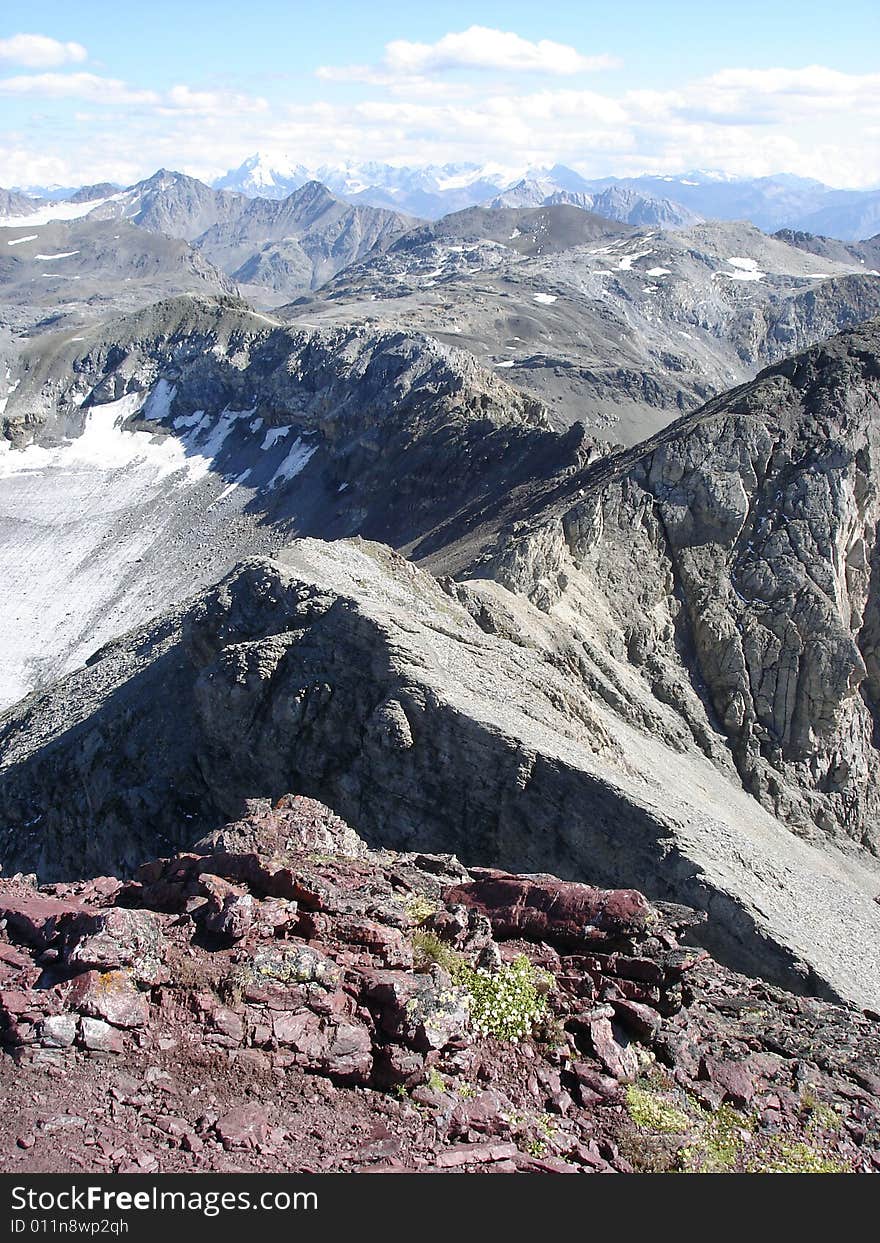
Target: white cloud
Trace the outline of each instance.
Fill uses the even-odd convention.
[[[5,39],[0,39],[0,59],[32,69],[42,69],[55,67],[70,62],[81,63],[87,59],[87,51],[81,44],[74,42],[62,42],[43,35],[19,33]]]
[[[51,175],[54,181],[132,181],[162,166],[178,168],[209,180],[260,148],[289,152],[295,161],[314,166],[369,159],[417,165],[454,161],[499,162],[514,168],[562,161],[589,176],[677,173],[694,167],[712,167],[743,176],[788,171],[842,186],[871,186],[880,183],[878,75],[851,75],[816,65],[794,70],[726,69],[701,80],[682,81],[673,89],[606,91],[578,89],[575,82],[540,83],[540,89],[516,91],[497,77],[383,74],[391,85],[380,95],[367,91],[344,102],[327,97],[296,105],[231,91],[182,84],[160,93],[84,73],[40,74],[0,80],[0,93],[25,97],[81,96],[85,106],[66,112],[64,126],[30,131],[27,118],[18,121],[19,134],[4,138],[11,153],[0,153],[0,184],[37,183],[41,178],[24,170],[59,159],[69,171]]]
[[[179,111],[187,113],[203,115],[239,115],[243,113],[265,112],[268,108],[268,102],[262,98],[249,96],[242,93],[215,91],[199,91],[182,84],[172,87],[163,99],[163,111]]]
[[[514,33],[474,25],[462,32],[448,33],[433,44],[396,40],[386,44],[382,67],[361,65],[318,67],[317,76],[326,80],[355,81],[388,86],[396,77],[415,78],[457,69],[490,70],[505,72],[534,72],[552,75],[568,75],[610,68],[620,63],[608,55],[584,56],[573,47],[549,40],[530,41]]]
[[[133,89],[121,80],[102,77],[88,72],[71,73],[50,73],[23,75],[0,79],[0,92],[9,95],[36,95],[48,98],[75,97],[88,99],[96,103],[109,104],[129,103],[142,104],[157,103],[160,97],[154,91]]]
[[[239,116],[250,113],[265,113],[269,103],[264,99],[234,92],[196,90],[184,84],[175,85],[163,94],[151,90],[134,88],[121,80],[103,77],[86,72],[71,73],[50,73],[23,75],[0,79],[0,94],[23,96],[32,95],[47,98],[77,98],[105,106],[134,105],[155,107],[161,115],[187,114],[196,116]]]

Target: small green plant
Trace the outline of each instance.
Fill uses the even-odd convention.
[[[413,893],[408,896],[405,905],[406,915],[410,922],[417,925],[421,924],[438,910],[438,906],[425,895],[420,893]]]
[[[446,1089],[446,1085],[442,1077],[436,1068],[432,1067],[428,1072],[426,1079],[426,1085],[432,1092],[443,1093]]]
[[[546,1154],[547,1148],[546,1143],[542,1140],[534,1138],[528,1141],[526,1145],[526,1150],[529,1155],[536,1158],[540,1158]]]
[[[465,1099],[473,1098],[476,1094],[475,1089],[471,1083],[461,1082],[457,1088],[457,1092],[460,1098]]]
[[[806,1143],[782,1138],[775,1138],[770,1145],[747,1164],[748,1172],[763,1173],[784,1173],[825,1174],[845,1173],[849,1172],[848,1166],[816,1150]]]
[[[545,973],[536,970],[525,955],[520,955],[493,975],[481,969],[469,970],[466,986],[471,996],[471,1010],[473,1027],[479,1034],[516,1042],[529,1036],[535,1026],[545,1015],[547,1007],[545,991],[538,991],[546,986]]]
[[[469,968],[463,957],[442,941],[432,932],[422,929],[417,929],[412,936],[414,955],[417,965],[424,965],[436,964],[448,973],[458,983],[457,976]]]
[[[478,1035],[516,1042],[527,1037],[547,1016],[546,990],[552,985],[552,977],[534,967],[523,953],[494,973],[470,966],[463,956],[444,943],[431,931],[417,929],[412,937],[415,959],[425,964],[435,964],[447,972],[455,984],[466,989],[470,997],[472,1027]]]
[[[706,1118],[701,1134],[693,1144],[682,1149],[680,1154],[682,1167],[686,1172],[717,1173],[727,1173],[735,1169],[739,1163],[750,1137],[752,1126],[751,1120],[728,1105],[722,1105],[717,1111]]]
[[[831,1106],[821,1101],[811,1087],[807,1086],[801,1093],[800,1106],[807,1116],[807,1128],[809,1132],[824,1131],[836,1133],[840,1131],[842,1124],[841,1117]]]
[[[633,1122],[642,1129],[665,1134],[681,1134],[687,1132],[692,1125],[692,1121],[685,1113],[659,1094],[636,1085],[630,1085],[626,1091],[627,1108]]]

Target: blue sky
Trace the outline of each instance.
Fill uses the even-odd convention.
[[[0,20],[0,184],[73,183],[108,178],[127,182],[164,164],[211,178],[259,148],[309,165],[368,159],[402,162],[492,161],[514,170],[559,159],[591,175],[672,172],[705,166],[748,175],[790,170],[844,186],[880,183],[880,5],[854,0],[834,4],[655,2],[601,3],[451,3],[429,7],[405,3],[307,3],[153,0],[146,6],[78,0],[77,4],[37,1]]]

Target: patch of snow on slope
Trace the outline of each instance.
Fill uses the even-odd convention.
[[[80,253],[78,250],[67,252],[61,252],[54,254],[37,254],[33,257],[37,260],[46,261],[51,261],[74,256]]]
[[[0,227],[29,227],[48,224],[54,221],[67,221],[83,218],[95,209],[120,197],[116,195],[109,198],[82,203],[56,202],[37,209],[36,211],[23,216],[12,216],[0,217]]]
[[[266,434],[261,447],[263,451],[270,449],[280,440],[287,436],[291,429],[290,427],[278,427],[269,429]]]
[[[193,481],[198,481],[206,476],[223,447],[227,438],[234,429],[239,420],[253,417],[254,409],[244,411],[234,411],[224,410],[217,418],[212,427],[205,416],[191,429],[184,430],[181,438],[186,451],[185,467],[188,478]]]
[[[31,235],[15,238],[7,241],[7,246],[13,246],[38,239],[39,234],[31,234]]]
[[[721,274],[734,280],[749,281],[760,281],[767,274],[759,269],[756,259],[741,257],[729,257],[727,261],[735,271]]]
[[[269,482],[269,486],[292,479],[302,471],[316,451],[317,446],[308,446],[303,443],[300,437],[298,437],[277,469]]]
[[[671,274],[671,270],[660,267],[652,267],[646,271],[646,275],[650,277],[659,277]]]
[[[553,303],[557,300],[557,296],[541,292],[533,295],[534,301],[545,305],[549,305]]]
[[[147,399],[144,409],[145,417],[151,420],[160,421],[164,420],[170,412],[171,405],[178,389],[163,378],[159,380]]]
[[[620,259],[618,265],[618,270],[623,271],[630,271],[634,262],[653,253],[649,250],[625,256]]]
[[[116,401],[91,407],[87,412],[83,433],[65,444],[48,448],[37,445],[4,453],[0,459],[0,477],[48,472],[54,470],[66,472],[97,469],[101,471],[119,470],[143,462],[151,468],[150,474],[155,480],[185,467],[184,449],[174,437],[157,440],[146,432],[124,430],[122,424],[144,406],[144,393],[133,392]]]

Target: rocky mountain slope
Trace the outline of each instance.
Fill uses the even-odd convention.
[[[162,169],[149,178],[121,191],[110,185],[88,187],[63,202],[32,206],[27,215],[17,208],[0,217],[0,223],[42,226],[63,220],[128,221],[152,234],[192,243],[209,262],[228,275],[261,304],[271,304],[315,287],[375,248],[380,251],[418,222],[413,217],[364,205],[355,206],[334,197],[324,186],[310,181],[283,200],[256,199],[216,189],[182,173]],[[94,274],[106,283],[112,275],[105,271]]]
[[[743,785],[794,830],[815,837],[818,832],[877,851],[876,648],[876,592],[879,322],[874,321],[761,373],[755,382],[709,404],[627,454],[605,460],[561,486],[541,515],[502,536],[485,572],[548,609],[594,620],[603,647],[615,646],[629,667],[639,667],[662,701],[726,734]],[[668,656],[673,647],[687,672],[686,682],[669,678]]]
[[[208,294],[233,294],[233,282],[184,241],[139,229],[126,220],[85,219],[0,229],[0,322],[18,334],[88,327],[110,314],[131,311],[172,295],[190,291]]]
[[[605,455],[580,427],[554,434],[542,407],[462,352],[418,336],[348,327],[319,332],[275,325],[236,301],[187,298],[145,311],[77,340],[61,333],[35,344],[5,410],[6,540],[14,679],[25,689],[72,666],[103,641],[173,605],[171,613],[101,652],[85,670],[15,708],[2,720],[4,863],[70,875],[72,866],[129,867],[165,839],[179,845],[235,814],[249,790],[300,789],[323,798],[380,840],[488,856],[506,866],[627,883],[710,911],[707,938],[730,962],[794,986],[875,1005],[878,906],[876,713],[878,322],[782,362],[628,452]],[[445,587],[383,550],[311,543],[247,566],[186,609],[178,602],[249,553],[269,553],[295,536],[343,537],[356,533],[394,545],[444,578]],[[789,248],[764,238],[763,272]],[[731,263],[723,287],[755,284],[734,275],[756,269]],[[647,258],[627,251],[612,270],[627,273]],[[65,557],[46,558],[62,527]]]
[[[300,796],[250,802],[242,818],[199,844],[198,852],[145,863],[131,882],[110,878],[38,888],[29,877],[0,880],[0,1039],[16,1070],[0,1078],[4,1121],[0,1159],[5,1170],[123,1172],[405,1170],[555,1173],[672,1172],[865,1172],[880,1169],[880,1093],[877,1015],[864,1016],[735,975],[686,943],[699,917],[682,906],[650,905],[640,893],[462,867],[454,856],[374,851],[325,807]]]
[[[37,209],[42,201],[16,191],[0,188],[0,217],[26,215]]]
[[[253,199],[232,219],[214,225],[198,238],[199,250],[246,288],[254,287],[265,301],[270,292],[281,296],[268,301],[281,301],[296,291],[313,289],[368,253],[384,251],[395,239],[412,228],[416,220],[396,212],[364,206],[353,206],[335,197],[318,182],[310,182],[283,201]]]
[[[853,259],[864,265],[866,269],[875,273],[880,269],[880,234],[854,242],[844,242],[833,238],[791,229],[784,229],[777,232],[774,236],[783,241],[815,255],[846,263]]]
[[[92,209],[98,217],[117,219],[124,218],[147,230],[192,242],[212,226],[234,220],[249,204],[243,196],[215,190],[197,179],[175,171],[160,169],[150,177],[120,192],[113,192]],[[91,194],[84,202],[94,201],[97,196]]]
[[[859,255],[819,256],[741,224],[705,224],[681,231],[631,230],[565,206],[536,209],[469,210],[412,232],[384,253],[352,266],[309,299],[277,312],[315,326],[350,323],[417,329],[470,350],[484,364],[504,370],[506,380],[544,401],[557,428],[582,420],[598,438],[632,445],[714,394],[751,377],[762,366],[880,312],[880,278],[868,272]]]

